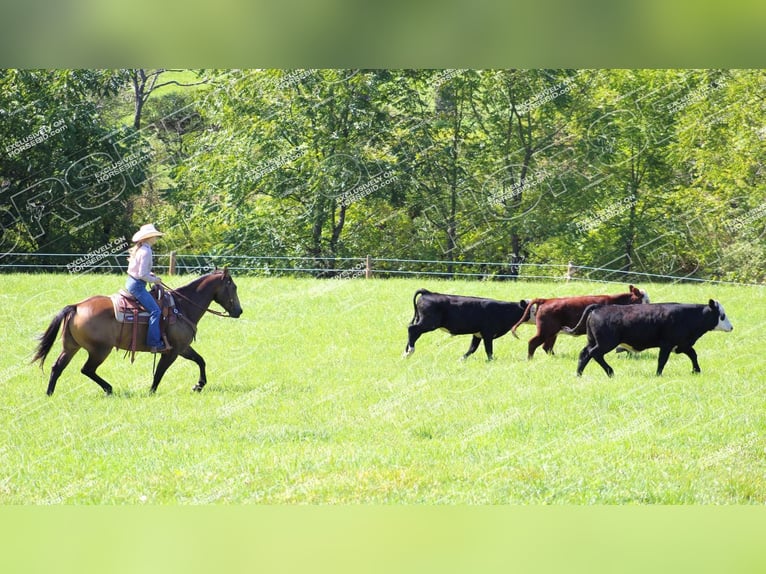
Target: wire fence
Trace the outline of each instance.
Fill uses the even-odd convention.
[[[643,282],[683,282],[763,286],[759,283],[747,283],[686,275],[676,275],[568,264],[513,262],[487,262],[361,257],[307,257],[189,254],[155,254],[154,270],[159,274],[175,274],[198,275],[226,266],[234,273],[240,275],[263,276],[304,276],[339,279],[403,277],[419,276],[449,279],[454,278],[506,281],[528,280],[565,281],[571,280],[606,283]],[[96,273],[125,273],[127,269],[127,258],[125,252],[100,254],[88,253],[59,254],[49,253],[0,253],[0,273],[25,272],[53,272],[73,274]]]

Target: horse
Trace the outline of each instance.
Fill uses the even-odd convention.
[[[129,350],[131,341],[131,328],[123,329],[123,324],[116,320],[111,299],[107,296],[93,296],[78,303],[64,307],[53,319],[45,332],[38,338],[39,342],[31,362],[39,362],[41,368],[57,337],[59,329],[63,324],[62,335],[63,350],[52,367],[47,390],[48,397],[53,394],[58,378],[81,347],[88,352],[88,358],[80,372],[97,383],[108,395],[112,394],[112,386],[95,372],[111,352],[112,348]],[[179,288],[171,290],[182,319],[167,327],[167,338],[173,348],[162,353],[156,368],[150,392],[155,393],[163,376],[179,355],[196,363],[200,371],[199,380],[192,390],[200,392],[206,384],[205,360],[190,346],[196,334],[197,324],[206,312],[234,318],[240,317],[243,312],[237,294],[237,288],[227,268],[202,276]],[[145,343],[147,325],[140,325],[135,350],[149,352],[150,348]],[[213,300],[227,311],[228,315],[207,308]]]

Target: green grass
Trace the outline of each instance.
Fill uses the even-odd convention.
[[[61,346],[57,341],[43,371],[28,363],[38,335],[63,305],[121,288],[122,279],[114,276],[3,275],[0,291],[0,393],[0,503],[138,503],[576,503],[712,503],[766,503],[766,406],[763,357],[766,299],[762,288],[701,285],[645,285],[653,301],[705,302],[711,297],[721,300],[735,327],[733,333],[708,332],[696,345],[703,374],[693,376],[688,358],[673,354],[662,377],[655,377],[656,349],[634,358],[608,355],[616,374],[611,380],[592,362],[580,379],[575,376],[576,360],[585,338],[559,337],[554,358],[539,352],[531,363],[526,361],[526,343],[534,328],[520,327],[520,342],[509,335],[495,342],[495,361],[487,363],[482,347],[467,362],[458,360],[468,347],[469,337],[452,337],[440,331],[423,335],[412,358],[401,359],[416,288],[509,299],[624,290],[624,286],[575,283],[513,283],[416,280],[334,280],[236,278],[244,314],[239,320],[203,317],[195,346],[208,363],[208,385],[201,394],[190,392],[197,379],[197,366],[182,359],[171,367],[154,396],[148,395],[153,357],[139,354],[134,365],[115,351],[98,371],[116,390],[111,398],[78,372],[86,357],[80,352],[60,378],[54,397],[45,397],[49,369]]]

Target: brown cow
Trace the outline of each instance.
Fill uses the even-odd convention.
[[[553,298],[548,299],[540,298],[529,301],[526,309],[520,320],[512,327],[511,332],[518,339],[515,331],[523,323],[528,320],[528,316],[532,307],[537,305],[536,314],[537,333],[529,340],[528,349],[528,359],[532,358],[536,349],[541,345],[546,353],[553,354],[553,349],[558,333],[565,327],[574,327],[580,319],[586,307],[593,304],[605,304],[620,305],[644,303],[649,303],[649,298],[646,292],[630,285],[628,293],[613,295],[596,295]]]

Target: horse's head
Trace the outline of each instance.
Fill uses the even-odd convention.
[[[214,272],[220,275],[214,294],[214,301],[220,305],[228,312],[230,316],[236,318],[240,317],[243,311],[240,304],[237,293],[237,287],[227,268]]]

